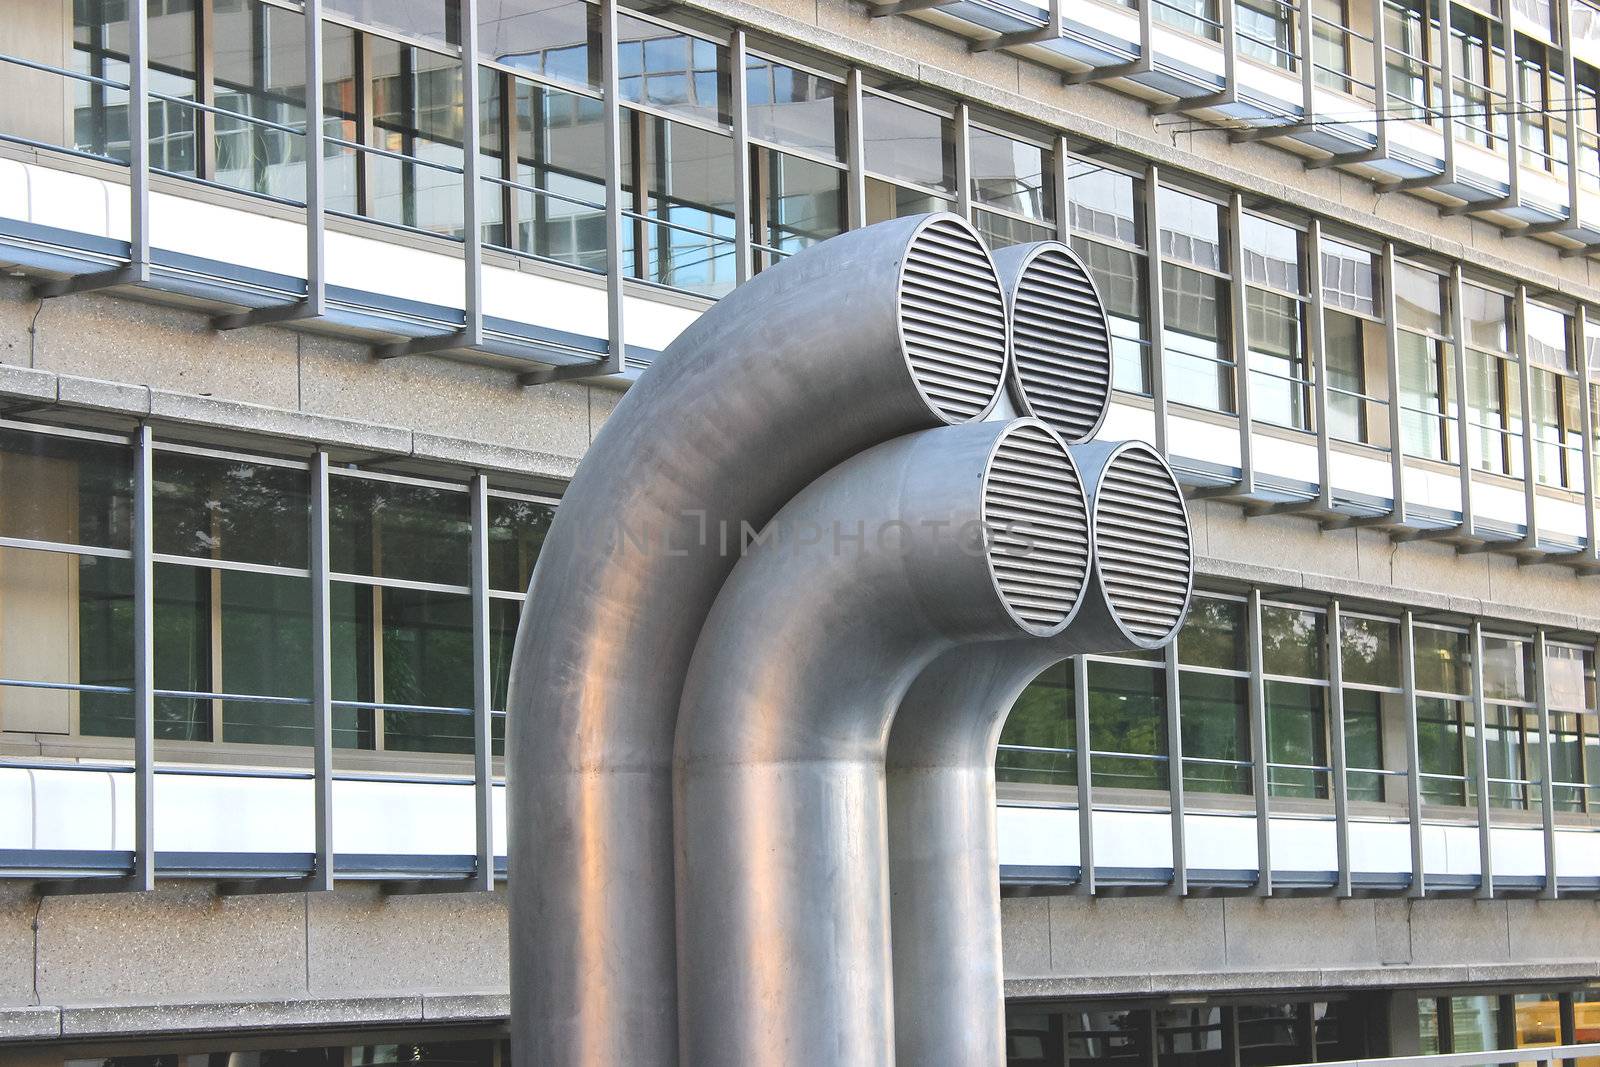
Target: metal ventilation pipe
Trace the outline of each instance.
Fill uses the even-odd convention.
[[[1092,563],[1071,623],[1056,637],[967,643],[945,651],[917,676],[894,717],[887,758],[896,1041],[901,1062],[919,1067],[1000,1067],[1006,1061],[995,804],[994,761],[1002,725],[1021,692],[1045,668],[1073,655],[1157,647],[1174,637],[1187,611],[1192,581],[1192,552],[1186,509],[1177,482],[1159,455],[1143,442],[1085,444],[1072,449],[1088,497]]]
[[[935,655],[961,642],[1009,637],[1038,639],[1058,631],[1073,610],[1070,575],[1081,572],[1087,558],[1085,507],[1064,444],[1036,419],[929,430],[880,445],[825,474],[786,505],[729,578],[707,620],[684,688],[675,762],[682,1063],[699,1067],[892,1067],[894,1056],[883,759],[891,719],[908,685]]]
[[[795,493],[850,455],[910,431],[982,418],[1001,392],[1007,345],[1004,303],[990,258],[971,226],[953,215],[896,220],[848,233],[793,256],[731,293],[690,327],[630,390],[601,430],[563,498],[535,569],[515,648],[508,713],[513,1037],[516,1061],[542,1067],[672,1067],[678,1047],[672,868],[671,769],[673,733],[683,678],[703,620],[736,558],[742,523],[758,529]]]
[[[1112,368],[1111,335],[1103,304],[1090,274],[1078,256],[1062,242],[1050,241],[1007,247],[996,252],[994,258],[1006,296],[1012,335],[1011,393],[1018,414],[1040,418],[1072,445],[1090,439],[1101,428],[1110,406]]]

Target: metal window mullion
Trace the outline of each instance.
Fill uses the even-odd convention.
[[[1545,871],[1545,883],[1541,895],[1546,899],[1556,899],[1559,895],[1559,888],[1553,793],[1554,788],[1551,715],[1547,685],[1547,635],[1545,629],[1539,628],[1534,635],[1534,679],[1537,717],[1541,743],[1541,823]]]
[[[954,166],[956,187],[956,211],[963,219],[972,220],[973,195],[972,191],[970,106],[963,101],[956,106],[953,119],[954,137]]]
[[[1068,178],[1069,169],[1067,139],[1064,134],[1057,134],[1054,140],[1053,154],[1054,162],[1051,176],[1055,202],[1056,220],[1055,231],[1056,239],[1064,243],[1069,243],[1071,235],[1070,214],[1070,196]]]
[[[1095,893],[1092,761],[1088,672],[1088,660],[1083,655],[1072,659],[1075,744],[1077,768],[1077,787],[1080,875],[1077,887],[1078,894],[1091,896]]]
[[[1482,619],[1474,618],[1470,626],[1471,658],[1472,704],[1475,722],[1473,754],[1477,792],[1476,801],[1480,864],[1480,881],[1477,896],[1483,899],[1492,898],[1494,889],[1492,846],[1492,836],[1487,736],[1487,706],[1484,683]]]
[[[1335,821],[1337,876],[1336,892],[1339,897],[1350,897],[1353,893],[1350,851],[1350,835],[1347,761],[1343,685],[1342,625],[1341,603],[1336,597],[1328,602],[1326,622],[1329,674],[1329,724],[1331,787]]]
[[[1160,247],[1159,196],[1159,167],[1152,162],[1145,169],[1143,196],[1144,200],[1146,280],[1148,311],[1149,350],[1155,447],[1162,456],[1170,460],[1169,407],[1166,386],[1164,343],[1163,339],[1164,307],[1163,267]],[[1142,6],[1148,8],[1155,0],[1143,0]]]
[[[1443,171],[1442,180],[1444,184],[1453,185],[1457,180],[1456,143],[1456,122],[1453,112],[1453,96],[1455,80],[1453,55],[1451,47],[1452,0],[1438,0],[1440,25],[1440,58],[1439,65],[1441,84],[1440,110],[1442,122]]]
[[[846,104],[847,222],[849,229],[857,229],[866,225],[866,198],[863,76],[859,67],[851,67],[846,82]]]
[[[1408,895],[1413,898],[1423,898],[1426,894],[1425,858],[1422,830],[1421,753],[1415,667],[1415,635],[1414,612],[1405,608],[1400,621],[1402,698],[1405,721],[1407,753],[1407,803],[1412,875],[1412,880]]]
[[[311,467],[310,548],[311,623],[314,826],[315,864],[308,888],[314,891],[328,891],[334,888],[332,765],[333,733],[332,602],[329,533],[331,514],[328,452],[320,450],[314,455]]]
[[[1181,711],[1181,678],[1176,639],[1168,643],[1165,650],[1165,678],[1169,790],[1173,876],[1169,893],[1181,897],[1187,894],[1186,807]]]
[[[1600,565],[1600,521],[1597,517],[1595,445],[1595,413],[1591,400],[1592,392],[1588,346],[1588,306],[1581,304],[1575,309],[1574,330],[1574,341],[1580,400],[1581,461],[1585,515],[1586,555],[1590,563]]]
[[[1265,697],[1262,600],[1259,587],[1251,587],[1248,602],[1249,712],[1250,716],[1252,757],[1252,778],[1255,808],[1258,856],[1258,873],[1256,895],[1265,897],[1272,895],[1272,874],[1269,791],[1270,777]]]
[[[306,47],[306,122],[305,145],[306,168],[307,286],[305,309],[310,316],[322,316],[326,309],[326,261],[325,216],[326,200],[324,122],[324,52],[321,28],[323,0],[303,0]]]
[[[1221,46],[1223,54],[1224,86],[1217,104],[1228,104],[1237,100],[1239,91],[1237,77],[1238,41],[1236,25],[1236,5],[1239,0],[1220,0],[1218,13],[1221,26]]]
[[[1301,123],[1315,129],[1317,110],[1316,106],[1314,74],[1316,67],[1314,59],[1315,39],[1315,19],[1312,9],[1312,0],[1299,0],[1297,11],[1299,16],[1300,72],[1302,107]]]
[[[604,110],[604,140],[608,356],[604,368],[604,373],[617,374],[625,370],[624,297],[622,247],[622,117],[618,59],[617,0],[599,0],[598,9],[601,43],[601,84]],[[633,165],[642,172],[642,162],[636,153]]]
[[[205,180],[215,180],[217,172],[215,147],[216,141],[216,113],[206,109],[216,107],[215,86],[215,12],[213,3],[197,3],[194,10],[195,18],[193,41],[195,64],[195,98],[202,107],[190,109],[194,128],[194,150],[195,176]],[[258,8],[250,13],[253,21],[252,32],[259,32],[265,11]],[[253,47],[250,62],[255,66],[259,51]],[[252,71],[252,86],[262,85]]]
[[[128,110],[130,189],[130,240],[129,281],[137,284],[148,283],[151,271],[149,109],[150,97],[148,59],[149,45],[148,0],[132,0],[128,5],[129,35],[129,73]]]
[[[747,281],[752,275],[751,175],[748,119],[747,48],[747,35],[743,27],[733,29],[729,39],[730,87],[730,105],[734,158],[733,183],[735,280],[737,285]]]
[[[1253,456],[1253,423],[1251,408],[1247,298],[1243,248],[1243,211],[1242,194],[1235,192],[1230,195],[1228,206],[1229,272],[1231,276],[1231,337],[1234,359],[1235,384],[1240,453],[1240,467],[1236,492],[1243,496],[1254,495],[1255,479]],[[1230,4],[1236,0],[1226,0]]]
[[[1538,549],[1539,527],[1537,509],[1537,480],[1532,411],[1532,370],[1528,352],[1527,311],[1527,286],[1519,282],[1515,290],[1513,309],[1513,343],[1518,369],[1523,468],[1523,489],[1526,523],[1522,545],[1529,549]]]
[[[1582,109],[1577,106],[1578,90],[1576,81],[1575,38],[1573,31],[1573,0],[1558,0],[1556,5],[1561,27],[1561,38],[1563,46],[1561,65],[1567,100],[1565,118],[1567,149],[1567,193],[1569,201],[1567,226],[1574,230],[1581,226],[1580,145],[1582,134],[1580,123]]]
[[[1383,324],[1387,351],[1386,367],[1389,397],[1388,418],[1390,441],[1390,460],[1392,487],[1392,503],[1387,521],[1397,526],[1404,525],[1408,519],[1405,479],[1404,416],[1401,387],[1395,248],[1393,241],[1385,241],[1381,257],[1383,293]]]
[[[1473,482],[1473,466],[1470,425],[1470,404],[1466,366],[1468,355],[1464,317],[1464,286],[1462,265],[1458,262],[1451,266],[1450,280],[1451,328],[1457,413],[1457,457],[1461,500],[1458,530],[1467,536],[1475,536],[1475,523],[1472,488]]]
[[[153,501],[153,452],[151,427],[142,423],[135,434],[132,525],[133,667],[134,863],[129,888],[143,892],[155,889],[154,723],[154,597],[152,505]],[[135,4],[143,16],[143,0]]]
[[[1517,77],[1516,38],[1512,12],[1507,10],[1502,21],[1504,41],[1506,136],[1508,153],[1508,192],[1501,207],[1513,209],[1521,207],[1520,118],[1520,88]]]
[[[490,642],[490,608],[488,562],[488,532],[489,522],[487,476],[481,473],[473,477],[471,492],[471,561],[473,684],[474,693],[473,722],[474,789],[477,863],[473,881],[475,890],[493,891],[495,875],[494,855],[492,757],[493,753],[491,700],[492,688]]]
[[[1379,160],[1386,160],[1390,157],[1389,144],[1389,96],[1387,86],[1387,48],[1384,5],[1385,0],[1372,0],[1372,30],[1375,144],[1374,151]]]
[[[1319,218],[1312,218],[1308,224],[1306,238],[1307,284],[1307,340],[1310,350],[1313,381],[1313,395],[1319,484],[1317,505],[1325,514],[1333,511],[1333,495],[1330,440],[1327,355],[1325,330],[1322,261],[1322,231]]]
[[[458,5],[463,109],[462,179],[463,189],[464,326],[461,341],[462,346],[473,347],[482,345],[484,326],[482,238],[479,197],[481,180],[480,153],[481,125],[481,104],[478,79],[478,33],[477,0],[457,0]]]

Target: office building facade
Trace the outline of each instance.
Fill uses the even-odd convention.
[[[1600,1039],[1600,509],[1600,280],[1600,21],[1586,0],[917,0],[686,0],[670,4],[574,0],[0,0],[0,975],[0,1063],[26,1065],[506,1063],[503,746],[510,652],[531,570],[564,485],[626,387],[716,298],[789,254],[850,228],[929,210],[965,214],[993,246],[1060,238],[1091,268],[1113,329],[1115,398],[1101,438],[1144,438],[1166,454],[1188,492],[1199,576],[1187,626],[1169,650],[1068,661],[1043,673],[1012,711],[997,758],[1011,1063],[1273,1064]]]

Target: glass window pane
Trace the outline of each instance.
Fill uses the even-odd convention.
[[[1510,299],[1506,295],[1466,283],[1463,287],[1463,315],[1468,346],[1505,353],[1509,347]]]
[[[1051,221],[1056,216],[1049,177],[1053,168],[1053,153],[1036,145],[973,126],[969,138],[973,186],[972,193],[976,202],[1000,208],[1041,221]]]
[[[1325,692],[1323,688],[1294,683],[1268,681],[1265,690],[1269,759],[1269,790],[1272,795],[1312,798],[1327,797],[1328,773],[1317,768],[1327,767],[1325,719]]]
[[[338,475],[330,479],[331,527],[330,532],[331,566],[333,572],[466,586],[470,567],[470,505],[466,492]]]
[[[1419,765],[1422,773],[1421,792],[1425,802],[1460,806],[1468,802],[1464,775],[1465,761],[1461,723],[1462,706],[1456,701],[1430,697],[1417,697],[1419,753]]]
[[[150,89],[174,100],[152,99],[148,110],[150,163],[151,169],[192,176],[196,169],[196,109],[181,102],[196,99],[196,71],[197,7],[193,0],[170,0],[149,12],[148,27]],[[128,78],[128,36],[127,5],[123,0],[86,0],[72,5],[74,24],[73,69],[126,84]],[[129,146],[127,92],[75,82],[74,141],[78,149],[127,161]]]
[[[597,100],[515,78],[515,153],[517,184],[550,193],[511,190],[517,250],[597,271],[605,269],[604,105]],[[631,171],[630,138],[624,138],[624,173]]]
[[[217,572],[221,591],[221,690],[229,694],[309,698],[311,690],[310,581],[305,578],[226,571]],[[312,744],[312,712],[310,705],[227,700],[223,705],[223,741],[306,746]]]
[[[1394,283],[1399,324],[1439,334],[1448,332],[1444,322],[1445,303],[1444,294],[1444,280],[1439,274],[1396,261]]]
[[[749,133],[752,138],[811,151],[835,159],[842,159],[842,136],[845,125],[845,95],[839,82],[751,54],[747,57],[746,78]]]
[[[329,12],[344,15],[359,23],[398,31],[405,35],[445,42],[456,38],[455,28],[447,25],[446,4],[440,0],[328,0],[326,7]]]
[[[1041,224],[1026,222],[1012,217],[981,209],[974,209],[973,221],[986,245],[993,251],[1014,245],[1055,239],[1054,229]]]
[[[1071,751],[1075,744],[1074,699],[1072,662],[1067,661],[1048,668],[1038,676],[1020,696],[1008,716],[1001,735],[996,761],[996,780],[1007,782],[1028,782],[1050,785],[1075,785],[1077,778],[1075,754]]]
[[[1568,354],[1568,317],[1558,310],[1528,301],[1526,305],[1528,353],[1531,365],[1545,368],[1560,374],[1568,374],[1574,370],[1574,362]]]
[[[479,54],[500,63],[528,70],[550,79],[597,88],[600,62],[600,43],[597,7],[582,0],[478,0]]]
[[[863,133],[865,140],[866,170],[884,177],[912,182],[950,193],[955,192],[953,123],[949,118],[894,100],[866,92],[863,96]]]
[[[153,601],[154,682],[157,690],[180,693],[203,693],[213,691],[213,669],[211,641],[212,571],[198,567],[158,564],[154,566]],[[156,738],[164,740],[213,741],[212,701],[198,697],[157,695],[154,709]]]
[[[1348,795],[1351,800],[1379,802],[1384,799],[1384,776],[1369,772],[1383,769],[1382,728],[1382,707],[1385,697],[1370,691],[1347,689],[1343,692]]]
[[[1265,285],[1290,293],[1303,293],[1302,265],[1303,257],[1301,232],[1287,225],[1251,214],[1244,214],[1242,222],[1242,242],[1245,279],[1250,282]]]
[[[127,446],[0,428],[0,537],[123,549],[129,548],[132,510],[132,449]]]
[[[1321,244],[1324,299],[1326,307],[1342,308],[1366,315],[1376,315],[1375,255],[1369,251],[1324,238]]]
[[[727,97],[728,65],[726,47],[626,14],[618,16],[618,67],[622,99],[690,116],[712,124],[728,125]]]
[[[1220,760],[1247,762],[1251,759],[1246,679],[1185,671],[1180,680],[1181,722],[1184,756],[1184,784],[1187,789],[1203,792],[1247,794],[1251,791],[1251,772],[1249,767],[1203,761]]]
[[[636,113],[644,149],[642,185],[647,199],[641,210],[648,218],[625,228],[631,236],[630,254],[641,255],[642,278],[712,296],[725,293],[735,285],[734,238],[733,139],[697,127]]]
[[[845,176],[843,171],[825,164],[765,149],[757,149],[755,175],[757,188],[765,191],[764,202],[757,203],[758,215],[754,222],[756,243],[768,246],[767,262],[776,261],[770,250],[792,253],[842,232]]]
[[[212,23],[214,104],[220,109],[304,130],[305,114],[304,20],[296,13],[252,0],[237,6],[217,5]],[[303,201],[305,189],[305,143],[303,137],[221,113],[214,118],[215,179],[232,187]]]
[[[1471,688],[1469,635],[1460,632],[1417,624],[1414,629],[1416,685],[1420,691],[1459,695],[1470,695]]]
[[[1223,237],[1222,207],[1213,202],[1164,186],[1158,190],[1158,211],[1161,227],[1161,252],[1165,259],[1194,265],[1216,271],[1226,271]]]
[[[1325,616],[1321,613],[1306,609],[1265,604],[1261,611],[1263,632],[1263,662],[1267,674],[1320,679],[1325,678],[1324,655]]]
[[[1180,661],[1187,665],[1243,670],[1247,668],[1247,656],[1243,639],[1245,606],[1242,602],[1204,596],[1194,596],[1188,615],[1178,637],[1178,652]]]
[[[1252,287],[1247,290],[1246,309],[1252,396],[1252,416],[1257,420],[1297,429],[1310,429],[1310,377],[1306,359],[1301,302],[1294,298]]]
[[[1485,698],[1491,700],[1528,701],[1532,699],[1530,644],[1525,641],[1486,635],[1483,639],[1483,674]]]
[[[1167,396],[1175,402],[1223,412],[1234,411],[1233,372],[1228,287],[1229,283],[1212,275],[1170,263],[1162,263],[1164,312],[1163,341],[1167,359]]]
[[[1343,615],[1341,619],[1343,678],[1348,683],[1396,687],[1401,685],[1399,657],[1399,625],[1390,621]]]
[[[1166,789],[1168,780],[1166,763],[1125,754],[1166,755],[1164,693],[1161,671],[1128,664],[1093,662],[1089,664],[1091,738],[1095,755],[1092,764],[1093,783],[1097,786]],[[1120,754],[1102,756],[1102,751]]]
[[[1148,309],[1146,282],[1147,265],[1144,256],[1131,250],[1074,235],[1071,240],[1072,247],[1086,265],[1100,295],[1111,328],[1115,389],[1148,395],[1150,388],[1149,380]]]
[[[1327,410],[1330,434],[1338,439],[1355,442],[1365,442],[1367,437],[1366,364],[1365,338],[1370,322],[1341,312],[1329,310],[1324,313],[1324,339],[1328,389]]]
[[[520,593],[527,592],[533,569],[554,516],[555,506],[548,503],[491,496],[488,505],[488,563],[489,585],[491,589]]]
[[[287,567],[308,567],[309,483],[307,471],[245,461],[161,451],[155,455],[153,465],[153,542],[156,553],[188,557]]]
[[[503,598],[491,598],[490,603],[490,621],[491,691],[491,710],[496,711],[506,711],[511,659],[521,612],[521,602]],[[503,718],[495,721],[503,727]]]
[[[473,702],[471,604],[469,596],[390,588],[373,589],[382,601],[382,654],[383,702],[461,709],[451,713],[386,709],[383,715],[383,746],[389,750],[447,752],[472,752],[472,717],[469,710]]]
[[[1068,200],[1071,228],[1074,233],[1103,238],[1142,249],[1144,242],[1143,182],[1129,175],[1076,160],[1068,160]]]
[[[371,191],[368,214],[377,220],[448,235],[460,235],[462,224],[462,105],[461,64],[457,58],[372,36],[368,37],[373,133],[375,147],[427,162],[419,163],[367,154],[366,163]]]

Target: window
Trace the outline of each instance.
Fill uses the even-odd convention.
[[[1520,379],[1517,362],[1509,347],[1513,328],[1512,299],[1508,295],[1471,284],[1463,285],[1463,312],[1466,337],[1468,419],[1476,454],[1476,466],[1482,470],[1518,477],[1522,474]]]
[[[1244,639],[1244,603],[1237,599],[1196,595],[1177,641],[1181,672],[1179,685],[1185,788],[1192,791],[1243,794],[1251,793],[1251,764],[1247,666]]]
[[[1153,15],[1154,19],[1180,31],[1213,41],[1220,40],[1220,15],[1217,0],[1157,0]]]
[[[604,171],[604,107],[600,100],[514,77],[510,78],[512,103],[513,188],[505,188],[514,250],[595,271],[605,270],[606,242]]]
[[[618,16],[618,66],[620,98],[714,125],[728,126],[728,61],[726,47],[644,19],[625,14]]]
[[[1143,182],[1129,175],[1076,160],[1067,161],[1068,203],[1072,247],[1086,264],[1096,284],[1107,313],[1112,339],[1114,388],[1147,396],[1151,389],[1149,360],[1147,265],[1144,256],[1145,227]]]
[[[1319,87],[1353,95],[1365,90],[1351,78],[1350,20],[1344,0],[1311,0],[1310,7],[1313,20],[1313,48],[1314,78]]]
[[[1311,430],[1310,372],[1304,327],[1303,234],[1288,226],[1247,213],[1243,218],[1241,239],[1246,283],[1246,309],[1252,407],[1251,418],[1285,427]]]
[[[842,158],[842,142],[846,119],[843,86],[835,80],[755,55],[747,57],[746,80],[749,134],[752,138],[780,146],[797,149],[836,161]]]
[[[1297,69],[1296,43],[1294,39],[1295,9],[1283,0],[1235,0],[1235,28],[1240,56],[1290,71]]]
[[[1531,642],[1520,639],[1486,635],[1483,639],[1483,670],[1485,694],[1485,730],[1490,800],[1498,807],[1523,808],[1539,804],[1537,768],[1542,769],[1541,738],[1533,697]]]
[[[1546,682],[1551,721],[1551,757],[1553,801],[1558,811],[1595,810],[1600,804],[1600,721],[1596,703],[1594,648],[1551,643],[1547,644]]]
[[[1503,143],[1504,116],[1495,113],[1503,109],[1503,94],[1490,88],[1499,81],[1504,61],[1494,57],[1490,44],[1492,22],[1488,17],[1468,7],[1452,5],[1451,18],[1451,41],[1454,78],[1450,99],[1454,117],[1452,128],[1460,140],[1492,149]]]
[[[1090,730],[1092,746],[1092,782],[1097,787],[1167,789],[1168,783],[1166,756],[1165,692],[1160,667],[1137,662],[1091,660],[1088,668]]]
[[[1454,354],[1448,323],[1448,281],[1437,273],[1396,261],[1393,282],[1397,307],[1402,446],[1405,454],[1438,461],[1454,458],[1455,420],[1451,413],[1451,388]]]
[[[1384,768],[1383,724],[1386,719],[1398,717],[1402,712],[1403,691],[1401,686],[1398,624],[1387,619],[1341,613],[1341,637],[1347,781],[1348,796],[1353,800],[1380,801],[1386,799]]]
[[[1345,441],[1388,445],[1386,413],[1388,398],[1385,328],[1377,306],[1375,254],[1364,249],[1324,238],[1321,244],[1325,362],[1327,370],[1327,412],[1330,436]]]
[[[975,222],[992,248],[1054,237],[1055,204],[1051,176],[1054,168],[1054,153],[1032,143],[974,126],[970,129],[969,145]]]
[[[844,95],[840,83],[775,61],[750,55],[746,71],[750,135],[753,143],[751,163],[755,265],[757,271],[796,251],[843,231],[845,220],[845,171],[839,164],[845,119]]]
[[[216,4],[212,26],[214,104],[221,110],[303,130],[305,122],[304,20],[296,13],[252,0],[236,5]],[[222,114],[214,116],[215,180],[232,187],[303,202],[305,192],[305,142],[303,136]]]
[[[625,227],[624,258],[631,258],[635,277],[718,297],[735,285],[734,238],[733,142],[730,136],[629,109],[631,177],[625,180],[634,199],[632,225]]]
[[[155,172],[192,176],[201,174],[196,128],[197,109],[183,102],[197,100],[196,74],[198,15],[194,0],[171,0],[152,6],[148,16],[149,88],[153,95],[148,109],[150,164]],[[71,68],[79,72],[125,84],[129,81],[127,5],[120,0],[82,0],[73,5],[73,48]],[[78,150],[125,161],[129,159],[128,91],[74,80],[73,143]]]
[[[1468,634],[1463,631],[1425,624],[1414,625],[1414,639],[1421,791],[1425,803],[1461,805],[1468,803],[1468,781],[1465,742],[1470,727],[1471,671]]]
[[[1521,165],[1565,178],[1567,154],[1567,90],[1562,74],[1561,51],[1525,35],[1517,36],[1517,70],[1519,82],[1519,117],[1517,123],[1521,148]]]
[[[1434,73],[1437,67],[1433,34],[1434,24],[1428,0],[1384,0],[1385,35],[1389,51],[1384,74],[1392,115],[1431,122],[1437,88]]]
[[[1158,193],[1163,286],[1163,342],[1167,364],[1167,394],[1172,400],[1224,412],[1235,412],[1232,328],[1226,249],[1224,244],[1225,210],[1215,203],[1163,186]]]
[[[1021,695],[1009,714],[1001,734],[996,763],[996,781],[1034,783],[1049,785],[1076,785],[1077,767],[1075,756],[1075,724],[1073,663],[1066,660],[1043,671]]]
[[[479,55],[498,63],[527,71],[542,78],[588,88],[597,88],[600,66],[600,37],[597,6],[580,0],[478,0]]]
[[[1264,605],[1261,612],[1267,736],[1269,793],[1274,796],[1327,797],[1329,780],[1326,714],[1325,615],[1311,609],[1279,605]]]
[[[1531,402],[1533,425],[1535,476],[1542,484],[1577,489],[1582,488],[1582,394],[1571,356],[1568,317],[1560,311],[1532,302],[1526,304],[1526,339],[1532,389]]]
[[[364,162],[368,185],[366,215],[377,220],[444,235],[460,235],[462,226],[462,101],[461,64],[457,58],[368,34],[369,73],[374,147],[405,157],[398,159],[366,152]]]
[[[869,223],[929,211],[948,210],[955,190],[955,150],[953,121],[947,115],[866,91],[862,99],[862,134],[865,146],[865,170],[871,175],[867,184],[867,219]]]

